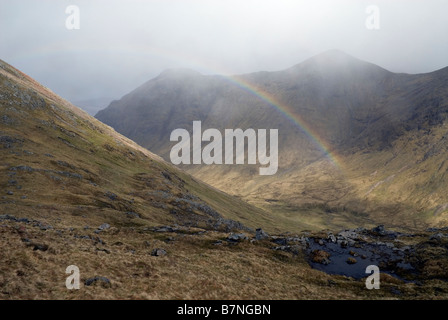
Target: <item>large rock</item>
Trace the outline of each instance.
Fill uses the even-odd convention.
[[[241,233],[231,233],[227,238],[226,240],[230,242],[239,242],[245,240],[249,239],[248,238],[245,234]]]
[[[256,234],[255,236],[256,240],[263,240],[269,238],[269,235],[262,230],[263,229],[260,228],[256,229]]]
[[[352,230],[344,230],[338,234],[338,237],[340,240],[351,239],[355,240],[359,238],[359,235],[356,231]]]
[[[384,225],[380,225],[376,227],[375,227],[371,230],[373,233],[381,236],[385,236],[387,233],[385,228]]]
[[[327,240],[333,243],[336,243],[337,242],[337,238],[332,234],[334,233],[328,233]]]
[[[167,253],[168,252],[164,249],[160,248],[158,248],[154,249],[151,253],[151,256],[165,256]]]

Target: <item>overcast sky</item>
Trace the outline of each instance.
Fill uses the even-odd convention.
[[[432,71],[448,66],[448,0],[442,0],[310,0],[306,1],[262,0],[0,0],[0,58],[13,65],[72,102],[101,98],[117,99],[168,68],[191,68],[205,74],[237,74],[265,70],[269,71],[282,70],[329,49],[339,49],[359,58],[379,65],[393,72],[419,73]],[[65,9],[70,5],[77,5],[80,14],[79,29],[67,30],[66,20],[73,21]],[[379,20],[372,20],[373,11],[365,12],[370,4],[379,9]],[[366,19],[373,25],[379,29],[366,28]]]

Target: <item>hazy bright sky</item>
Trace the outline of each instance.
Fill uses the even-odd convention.
[[[448,0],[312,0],[305,1],[263,0],[0,0],[0,58],[23,71],[65,98],[75,101],[106,97],[117,99],[168,68],[186,67],[207,74],[235,74],[266,70],[270,71],[285,69],[319,53],[331,49],[339,49],[359,58],[379,65],[393,72],[419,73],[432,71],[448,66]],[[78,5],[80,12],[80,30],[66,29],[66,8],[70,5]],[[368,5],[376,5],[379,10],[379,30],[366,29],[365,22],[369,15],[365,12]]]

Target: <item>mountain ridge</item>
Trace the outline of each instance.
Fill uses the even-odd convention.
[[[387,183],[381,182],[409,163],[403,155],[408,155],[415,162],[429,152],[427,148],[428,133],[442,136],[448,113],[448,92],[445,85],[448,80],[446,68],[429,73],[412,75],[398,74],[338,51],[328,51],[285,70],[272,72],[260,72],[236,76],[236,82],[217,76],[196,76],[174,81],[157,77],[147,82],[143,89],[125,96],[97,114],[97,118],[168,160],[170,148],[169,133],[176,128],[184,128],[191,131],[192,120],[201,120],[203,128],[216,128],[220,130],[227,128],[279,128],[279,169],[277,175],[269,179],[256,177],[254,168],[249,165],[236,166],[184,166],[183,168],[202,180],[266,209],[280,211],[290,206],[300,217],[301,207],[322,206],[315,210],[320,223],[325,223],[321,210],[327,207],[334,211],[355,212],[348,217],[366,215],[383,223],[397,223],[404,214],[412,223],[435,223],[428,212],[434,210],[434,204],[425,200],[430,191],[421,192],[417,185],[404,185],[406,179],[419,180],[410,176],[398,183],[405,192],[384,197],[379,191],[383,188],[398,188],[396,177]],[[370,174],[376,170],[388,172],[384,179],[370,183]],[[442,184],[435,193],[441,204],[448,202]],[[340,166],[329,165],[327,150],[339,157]],[[398,169],[391,167],[392,160],[384,161],[390,154],[396,159]],[[435,167],[442,165],[443,159],[439,151]],[[394,212],[388,220],[381,212],[384,204],[384,212]],[[419,170],[418,177],[431,179]],[[367,191],[377,183],[382,186]],[[411,174],[404,169],[399,175]]]

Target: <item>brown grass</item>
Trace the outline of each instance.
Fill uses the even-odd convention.
[[[62,225],[45,231],[31,225],[12,221],[3,221],[0,227],[1,262],[0,277],[0,299],[7,299],[383,299],[446,298],[448,294],[447,284],[434,280],[421,285],[406,283],[387,275],[382,275],[381,290],[367,290],[363,282],[340,276],[332,276],[310,268],[302,255],[271,250],[272,244],[266,241],[245,241],[236,245],[230,245],[225,241],[220,245],[214,245],[214,241],[224,239],[228,234],[212,231],[196,234],[199,229],[191,229],[184,233],[158,233],[138,228],[113,228],[96,235],[92,229],[75,228],[72,232]],[[81,289],[69,291],[65,286],[65,268],[72,263],[81,269]],[[111,287],[104,287],[100,285],[84,286],[84,280],[95,276],[104,276],[111,280]],[[35,250],[20,239],[24,234],[33,242],[49,245],[48,251]],[[105,244],[96,243],[92,240],[75,238],[74,234],[99,236]],[[167,252],[166,256],[155,257],[150,254],[154,248],[164,248]],[[398,296],[392,292],[392,288],[400,290],[402,294]],[[438,290],[440,296],[435,296],[435,286]],[[174,237],[174,241],[165,241]]]

